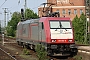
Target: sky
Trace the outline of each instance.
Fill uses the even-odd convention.
[[[4,9],[2,8],[8,8],[7,12],[9,12],[9,16],[7,18],[8,20],[6,21],[10,20],[11,16],[10,12],[11,13],[12,13],[16,11],[19,11],[20,13],[20,9],[23,8],[24,8],[25,2],[25,0],[0,0],[0,19],[3,26],[4,16]],[[36,13],[38,13],[38,7],[43,3],[47,1],[48,0],[26,0],[27,2],[27,8],[29,8],[35,12]]]

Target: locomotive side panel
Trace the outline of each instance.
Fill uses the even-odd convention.
[[[19,29],[20,31],[19,26],[17,26],[16,37],[19,38],[19,33],[20,35],[19,31]]]
[[[46,42],[45,31],[43,28],[42,33],[42,38],[43,42]]]
[[[28,39],[29,37],[29,24],[23,24],[22,31],[23,39]]]
[[[38,40],[39,35],[38,34],[39,29],[38,28],[38,24],[36,23],[34,24],[30,24],[30,28],[31,32],[30,31],[31,36],[31,40]]]
[[[16,40],[19,41],[21,40],[22,36],[22,24],[18,24],[20,25],[17,25],[17,34],[16,32],[17,37]]]

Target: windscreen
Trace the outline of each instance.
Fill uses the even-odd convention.
[[[63,29],[66,28],[64,29],[68,28],[66,29],[71,28],[70,21],[50,21],[50,28],[53,29],[61,29],[61,28]]]

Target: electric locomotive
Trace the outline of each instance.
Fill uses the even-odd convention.
[[[63,56],[67,55],[76,54],[77,52],[77,47],[75,46],[74,35],[73,30],[72,23],[70,19],[71,18],[65,17],[56,17],[58,14],[58,16],[60,15],[56,12],[51,14],[47,17],[46,16],[36,19],[32,19],[24,21],[19,22],[17,26],[17,36],[16,40],[18,43],[19,44],[23,46],[25,45],[31,48],[31,49],[35,49],[35,46],[38,44],[42,44],[44,46],[48,53],[48,55],[53,56]]]

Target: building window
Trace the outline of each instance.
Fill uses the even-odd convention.
[[[86,6],[89,6],[89,0],[86,0]]]
[[[86,15],[89,15],[89,9],[86,9]]]
[[[64,8],[62,11],[62,14],[65,14],[66,13]]]
[[[48,11],[49,15],[51,12],[49,9]]]
[[[60,12],[59,8],[58,10],[57,8],[56,12]]]
[[[80,8],[80,14],[84,13],[83,12],[82,8],[81,10]]]
[[[77,9],[74,9],[74,14],[77,14]]]
[[[70,16],[71,13],[71,9],[68,9],[68,13]]]

